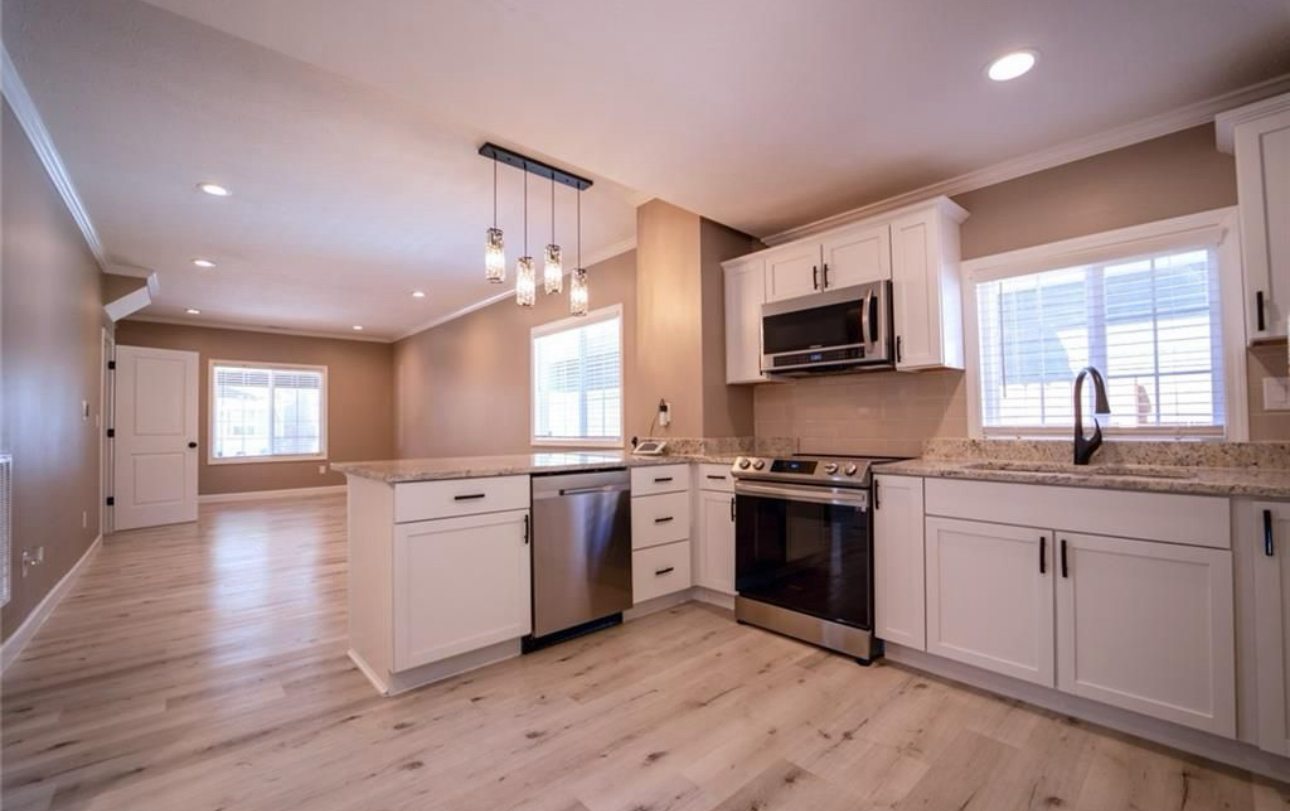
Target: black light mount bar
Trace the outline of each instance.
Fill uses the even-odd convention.
[[[581,191],[590,188],[594,181],[570,173],[543,162],[486,141],[477,151],[482,156],[528,172],[548,180],[566,185]]]

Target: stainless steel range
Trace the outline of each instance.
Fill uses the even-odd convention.
[[[872,466],[889,458],[798,456],[783,458],[740,457],[733,466],[736,502],[736,619],[850,655],[866,665],[880,650],[873,637],[873,537],[870,507],[873,491]]]

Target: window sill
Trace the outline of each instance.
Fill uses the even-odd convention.
[[[329,458],[325,455],[299,455],[295,456],[271,456],[237,457],[218,458],[212,457],[207,458],[207,465],[227,465],[302,462],[327,462]]]
[[[621,450],[625,447],[622,439],[608,440],[570,439],[557,439],[531,438],[531,446],[545,450],[565,448],[576,449]]]

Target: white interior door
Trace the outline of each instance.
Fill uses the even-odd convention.
[[[128,346],[116,346],[114,489],[114,530],[196,521],[198,485],[198,353]]]

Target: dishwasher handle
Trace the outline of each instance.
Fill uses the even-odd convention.
[[[608,485],[584,487],[565,488],[559,490],[559,497],[588,494],[620,492],[624,492],[628,490],[630,486],[614,484]]]

